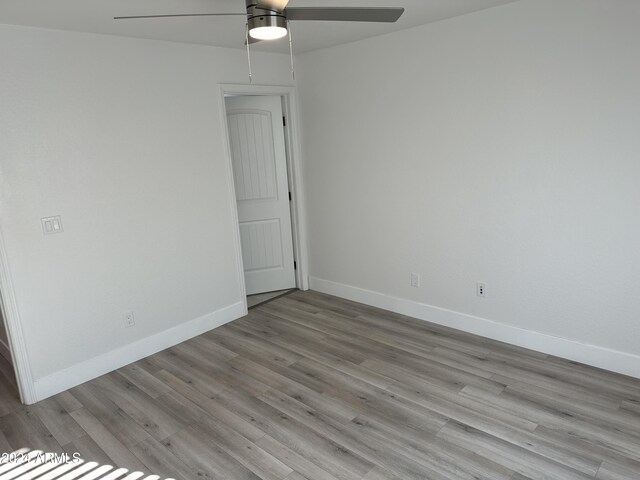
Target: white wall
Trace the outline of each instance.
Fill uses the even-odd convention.
[[[242,313],[230,195],[218,83],[248,83],[244,51],[0,25],[0,218],[16,299],[37,397],[42,397],[108,369],[146,355],[151,349]],[[288,56],[255,53],[254,82],[266,84],[291,84]],[[41,217],[62,215],[64,234],[43,237],[40,221]],[[123,311],[135,312],[136,327],[123,329]]]
[[[628,0],[525,0],[512,4],[394,34],[303,55],[298,60],[309,223],[312,287],[373,303],[479,333],[640,377],[640,94],[640,3]],[[476,281],[488,284],[488,299],[476,297]],[[420,289],[410,287],[410,271],[423,275]]]

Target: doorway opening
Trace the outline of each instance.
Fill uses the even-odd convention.
[[[224,88],[224,97],[229,159],[232,172],[238,228],[238,238],[247,308],[250,308],[284,295],[297,288],[308,289],[302,270],[304,249],[302,244],[298,204],[300,185],[296,180],[294,120],[291,115],[291,96],[280,91],[264,90],[260,92],[230,92]]]

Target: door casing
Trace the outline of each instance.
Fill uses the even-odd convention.
[[[308,267],[308,257],[304,197],[299,126],[298,102],[295,86],[246,85],[219,84],[219,88],[222,122],[225,132],[224,144],[227,163],[227,179],[230,195],[230,201],[232,208],[232,219],[234,223],[235,253],[242,300],[247,308],[246,291],[240,236],[239,222],[231,153],[231,148],[229,142],[225,95],[247,95],[280,96],[283,100],[283,112],[287,120],[285,128],[285,139],[287,154],[287,166],[288,176],[292,198],[291,205],[291,215],[294,256],[297,267],[295,273],[297,287],[302,290],[309,290]]]

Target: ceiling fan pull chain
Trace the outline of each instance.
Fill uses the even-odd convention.
[[[247,23],[246,30],[246,39],[247,57],[248,61],[249,77],[249,83],[252,84],[252,74],[251,57],[250,52],[249,31],[249,26]]]
[[[292,78],[295,82],[295,71],[294,58],[292,42],[292,37],[290,23],[287,19],[287,26],[289,41],[290,52],[291,66]]]

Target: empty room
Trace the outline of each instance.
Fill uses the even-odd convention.
[[[631,0],[0,0],[0,480],[640,480],[640,1]]]

